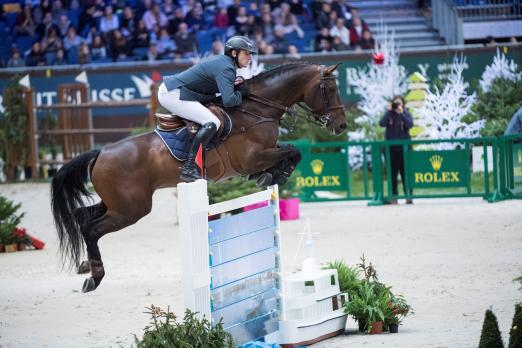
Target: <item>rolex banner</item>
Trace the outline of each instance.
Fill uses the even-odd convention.
[[[314,153],[310,154],[305,152],[302,160],[299,164],[297,168],[300,174],[296,179],[296,184],[298,188],[307,191],[342,191],[347,189],[347,161],[345,153]]]
[[[469,185],[470,175],[469,151],[465,150],[447,150],[443,151],[407,151],[406,158],[406,169],[410,188],[430,188],[453,187],[465,187]]]

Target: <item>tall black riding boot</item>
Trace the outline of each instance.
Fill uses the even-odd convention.
[[[201,145],[204,152],[206,146],[216,133],[217,131],[216,125],[212,122],[208,122],[201,127],[195,136],[192,144],[189,151],[188,157],[181,169],[180,179],[186,181],[190,182],[194,181],[198,179],[202,179],[201,170],[195,162],[198,151]]]

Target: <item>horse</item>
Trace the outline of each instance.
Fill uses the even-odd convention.
[[[59,249],[63,262],[78,267],[85,247],[91,274],[83,283],[82,292],[94,291],[104,278],[105,271],[97,241],[108,233],[117,231],[135,223],[151,211],[153,194],[156,189],[176,186],[180,181],[179,176],[182,162],[175,160],[157,134],[151,132],[127,138],[99,149],[82,153],[65,164],[55,175],[51,184],[51,207],[59,239]],[[249,175],[253,178],[267,172],[274,178],[273,183],[281,183],[286,181],[301,159],[299,151],[292,145],[278,146],[279,123],[285,112],[292,113],[296,104],[306,108],[314,121],[338,136],[347,128],[344,106],[341,101],[334,73],[337,65],[327,67],[315,64],[291,63],[274,68],[248,80],[250,93],[241,106],[225,109],[233,121],[233,128],[228,137],[214,149],[207,151],[205,162],[207,178],[215,182],[220,182],[239,175]],[[99,203],[88,206],[84,199],[91,195],[86,187],[89,177],[94,189],[101,199]]]

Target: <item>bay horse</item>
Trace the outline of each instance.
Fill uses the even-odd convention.
[[[82,292],[96,290],[105,274],[97,241],[106,234],[117,231],[135,223],[151,211],[153,193],[156,189],[176,186],[179,182],[181,162],[174,159],[156,132],[149,133],[127,138],[98,150],[91,150],[81,154],[65,164],[55,175],[51,184],[51,205],[60,243],[59,247],[63,261],[69,260],[72,265],[79,266],[85,244],[91,276],[84,281]],[[233,121],[232,131],[226,140],[215,149],[207,151],[205,163],[208,179],[218,182],[240,175],[257,175],[264,172],[273,174],[275,183],[284,183],[302,157],[293,145],[278,146],[279,122],[285,112],[290,112],[296,103],[302,103],[314,120],[334,134],[341,134],[347,126],[344,107],[341,102],[334,72],[338,65],[327,67],[315,64],[294,63],[276,67],[247,81],[251,94],[241,106],[225,109]],[[83,199],[90,194],[86,187],[89,174],[94,189],[102,200],[96,204],[87,206]]]

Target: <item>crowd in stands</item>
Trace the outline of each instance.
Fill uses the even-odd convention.
[[[239,0],[27,0],[23,5],[2,7],[1,21],[3,33],[0,42],[10,53],[4,58],[3,66],[11,67],[57,65],[140,60],[151,61],[166,59],[171,60],[191,58],[205,54],[218,54],[223,52],[223,42],[232,35],[246,35],[256,41],[261,55],[280,54],[296,57],[303,52],[326,52],[374,48],[374,40],[368,27],[355,8],[345,0],[267,0],[245,2]]]

